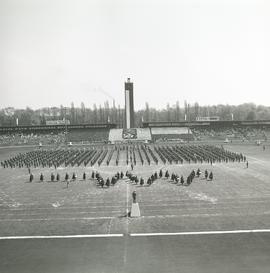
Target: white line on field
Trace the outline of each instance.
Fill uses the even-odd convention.
[[[107,213],[109,212],[110,214],[113,213],[121,213],[122,211],[123,210],[119,210],[115,211],[87,211],[71,212],[62,212],[57,211],[53,212],[56,213],[53,215],[71,215],[76,214],[74,215],[91,214],[98,214]],[[47,212],[42,212],[38,213],[10,213],[1,215],[0,216],[17,216],[32,216],[48,214]],[[26,210],[24,211],[26,212]],[[1,222],[1,218],[0,220]]]
[[[212,231],[207,231],[189,232],[185,232],[167,233],[132,233],[129,235],[135,237],[152,236],[172,236],[179,235],[177,236],[186,235],[203,235],[222,234],[231,234],[250,233],[269,233],[270,231],[270,229],[256,229],[252,230],[230,230]]]
[[[213,231],[209,231],[187,232],[165,233],[133,233],[129,234],[130,236],[135,237],[157,236],[171,236],[192,235],[206,235],[225,234],[258,233],[269,233],[270,229],[255,229],[253,230],[233,230]],[[4,236],[0,237],[0,240],[29,239],[53,239],[84,238],[93,238],[120,237],[124,237],[124,234],[93,234],[87,235],[89,234],[85,234],[81,235],[48,235],[26,236]]]
[[[20,219],[0,219],[0,222],[16,222],[33,221],[68,221],[73,220],[71,221],[82,220],[100,220],[116,218],[118,216],[113,217],[109,216],[106,216],[102,217],[74,217],[66,218],[68,217],[62,218],[32,218],[26,219],[28,218]]]
[[[36,236],[8,236],[0,237],[0,240],[4,240],[19,239],[59,239],[78,238],[90,238],[115,237],[122,237],[125,235],[121,234],[92,234],[90,235],[50,235],[44,236],[40,235]]]

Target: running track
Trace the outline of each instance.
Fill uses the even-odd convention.
[[[121,234],[116,237],[65,238],[37,239],[0,239],[0,272],[11,273],[45,273],[49,272],[66,273],[142,273],[187,272],[218,273],[228,272],[258,273],[262,272],[269,273],[270,267],[270,236],[269,232],[235,233],[201,234],[161,235],[156,236],[150,235],[134,236]]]

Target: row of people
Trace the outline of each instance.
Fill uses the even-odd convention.
[[[165,171],[164,177],[176,183],[181,183],[179,184],[184,185],[185,181],[187,185],[190,185],[195,177],[199,178],[201,174],[201,170],[198,168],[196,172],[193,169],[186,179],[184,179],[183,175],[180,176],[174,173],[170,175],[168,170]],[[124,175],[122,171],[115,174],[111,179],[107,177],[106,180],[101,176],[99,172],[92,171],[91,178],[96,180],[98,186],[105,187],[103,186],[109,187],[115,184],[119,179],[123,179]],[[139,178],[135,175],[128,171],[125,174],[127,178],[129,178],[131,182],[135,183],[137,186],[138,182],[142,187],[145,182],[143,177]],[[158,175],[157,171],[150,175],[146,181],[146,183],[149,187],[156,180],[163,177],[163,172],[161,168]],[[76,181],[77,177],[76,173],[74,171],[70,179],[68,172],[64,175],[64,180],[67,184],[71,181]],[[204,179],[212,181],[213,179],[213,171],[204,170]],[[58,172],[57,174],[51,173],[50,178],[51,183],[55,181],[60,181],[60,175]],[[44,181],[44,176],[41,172],[39,179],[40,183]],[[34,174],[30,173],[29,181],[32,182],[34,178]],[[84,172],[82,176],[82,180],[86,180],[88,175]]]
[[[195,173],[195,170],[192,170],[190,174],[187,176],[186,181],[183,176],[183,175],[180,176],[174,173],[173,172],[170,176],[168,169],[165,173],[165,178],[167,179],[171,178],[169,179],[177,184],[178,183],[180,183],[182,186],[186,182],[187,185],[190,185],[195,177],[199,178],[201,174],[201,169],[200,171],[199,167]],[[204,174],[204,178],[207,180],[212,181],[214,177],[212,171],[208,172],[208,170],[205,170]],[[160,171],[160,177],[162,177],[162,171]]]
[[[54,167],[55,169],[60,166],[77,166],[90,164],[92,166],[97,163],[100,166],[104,162],[109,165],[114,153],[116,153],[115,164],[118,165],[121,152],[126,154],[126,163],[135,165],[139,160],[143,166],[145,158],[149,165],[151,162],[167,164],[188,162],[189,163],[201,163],[205,162],[213,164],[213,163],[226,162],[224,163],[246,161],[246,157],[241,153],[237,153],[225,150],[224,148],[211,145],[157,145],[153,146],[137,145],[132,145],[137,148],[121,150],[120,148],[116,149],[112,149],[106,146],[101,148],[94,147],[85,149],[67,149],[47,150],[45,149],[28,152],[23,154],[21,153],[16,156],[1,162],[1,166],[5,168],[26,167]]]

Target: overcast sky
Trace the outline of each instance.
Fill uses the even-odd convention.
[[[186,99],[190,103],[197,102],[202,105],[221,104],[237,104],[248,102],[270,106],[270,1],[252,0],[195,0],[188,1],[152,0],[69,0],[0,0],[0,108],[11,106],[22,108],[29,106],[35,109],[46,106],[68,106],[73,101],[77,107],[83,101],[86,106],[103,103],[106,99],[111,103],[114,98],[117,105],[124,106],[124,82],[128,76],[134,83],[135,109],[143,109],[147,100],[151,107],[163,108],[167,103],[174,104],[178,99],[181,107]]]

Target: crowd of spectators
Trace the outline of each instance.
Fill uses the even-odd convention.
[[[239,127],[229,128],[230,127],[218,128],[197,128],[199,127],[191,129],[189,134],[178,135],[180,134],[161,135],[161,134],[152,135],[152,140],[155,142],[160,142],[175,141],[179,142],[196,140],[201,141],[208,141],[215,140],[232,142],[230,141],[239,141],[243,142],[248,141],[260,142],[270,140],[270,128]],[[108,143],[109,135],[109,129],[92,129],[90,130],[76,130],[68,132],[67,138],[64,132],[54,133],[43,133],[37,134],[33,133],[29,134],[22,133],[6,134],[0,135],[0,146],[25,145],[39,145],[40,143],[43,145],[49,145],[65,143],[65,141],[76,143],[88,144],[95,143]]]
[[[233,140],[250,141],[266,141],[268,137],[267,134],[270,131],[266,129],[247,127],[237,127],[235,128],[210,128],[212,129],[206,128],[208,129],[200,128],[194,128],[193,127],[192,132],[195,138],[195,140],[226,140],[226,139],[231,141]]]
[[[64,143],[65,139],[65,135],[64,133],[52,134],[35,134],[31,133],[33,134],[10,134],[0,135],[0,145],[4,146],[7,145],[25,145],[54,144],[59,144]]]
[[[194,138],[192,134],[186,134],[176,135],[178,134],[172,135],[160,134],[158,135],[152,135],[152,141],[157,142],[161,142],[174,141],[178,141],[180,142],[185,141],[189,141],[194,140]]]
[[[88,131],[82,130],[70,131],[68,134],[67,138],[69,142],[82,143],[87,143],[104,142],[102,143],[108,142],[109,134],[109,130],[107,129],[93,129],[89,130],[86,130]]]
[[[109,141],[108,140],[109,130],[95,130],[88,130],[90,131],[79,130],[69,131],[66,138],[65,132],[51,133],[43,133],[37,134],[33,133],[29,134],[24,133],[4,134],[0,135],[0,146],[25,145],[37,145],[41,144],[44,145],[48,145],[59,144],[67,142],[88,144],[97,142],[101,142],[105,143]]]

